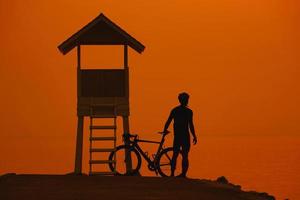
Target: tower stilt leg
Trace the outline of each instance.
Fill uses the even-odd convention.
[[[74,173],[77,174],[81,174],[82,172],[82,158],[83,140],[83,129],[84,117],[82,116],[78,116],[77,130],[76,145],[75,163]]]
[[[123,126],[124,134],[126,134],[130,133],[129,126],[129,118],[130,117],[126,116],[121,117],[123,118]],[[127,160],[126,161],[126,170],[127,174],[131,174],[130,173],[132,170],[132,165],[131,156],[129,155]],[[130,140],[129,138],[124,140],[125,145],[129,145],[129,140]],[[125,152],[126,156],[128,152]]]

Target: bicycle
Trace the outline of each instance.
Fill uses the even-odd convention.
[[[163,178],[171,175],[171,161],[173,154],[173,147],[164,148],[163,143],[164,145],[166,135],[170,132],[157,132],[162,135],[161,142],[146,140],[142,140],[138,139],[138,135],[134,135],[128,134],[123,135],[123,139],[125,140],[129,139],[129,145],[121,145],[116,148],[116,151],[110,153],[109,158],[110,161],[114,161],[114,156],[120,159],[116,162],[110,162],[109,167],[111,171],[114,171],[116,166],[116,175],[134,175],[138,173],[141,167],[142,161],[142,157],[148,164],[148,170],[153,171],[157,174],[156,175],[160,174]],[[156,154],[154,154],[150,157],[147,152],[144,152],[138,143],[148,143],[159,144]],[[126,170],[126,160],[131,159],[132,166],[132,170],[128,173]],[[179,154],[178,159],[182,159],[182,153],[180,150]],[[180,174],[175,174],[176,176],[180,176]],[[124,156],[120,155],[120,154],[124,153]]]

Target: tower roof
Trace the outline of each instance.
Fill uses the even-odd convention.
[[[137,52],[142,53],[145,48],[145,46],[130,35],[117,25],[114,23],[103,14],[101,14],[81,29],[66,40],[58,46],[58,49],[65,55],[71,50],[78,45],[128,45]]]

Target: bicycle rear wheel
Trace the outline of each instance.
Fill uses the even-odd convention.
[[[157,166],[158,168],[158,173],[163,177],[167,177],[171,176],[171,163],[173,155],[173,148],[171,147],[164,149],[160,154],[158,158]],[[177,166],[180,166],[180,168],[176,167],[176,169],[174,175],[175,176],[180,176],[181,174],[182,153],[182,151],[181,150],[177,158]]]
[[[116,175],[132,175],[137,174],[141,166],[141,157],[137,150],[131,147],[125,146],[126,145],[121,145],[116,148],[116,151],[110,153],[109,158],[110,162],[114,160],[114,156],[116,155],[116,163],[109,163],[110,170],[113,171],[114,171],[116,167]],[[126,162],[128,158],[129,160],[129,155],[131,155],[132,170],[128,174],[126,171]],[[126,150],[128,150],[128,151],[127,155],[125,154]]]

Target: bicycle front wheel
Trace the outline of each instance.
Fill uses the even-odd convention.
[[[110,170],[113,172],[116,168],[116,175],[132,175],[137,174],[141,166],[141,157],[137,150],[129,146],[121,145],[116,148],[116,151],[110,153],[109,158],[110,161],[113,161],[114,160],[114,156],[116,156],[116,163],[111,162],[112,163],[109,163]],[[131,159],[132,170],[128,173],[127,174],[126,167],[126,162],[129,161],[130,163],[130,157]],[[127,155],[126,153],[127,151]]]
[[[160,154],[158,158],[158,162],[157,166],[158,172],[162,177],[167,177],[171,176],[171,163],[173,155],[173,151],[174,152],[172,147],[170,147],[165,149],[160,153]],[[182,164],[182,151],[180,151],[178,156],[177,159],[177,166],[181,166],[181,162]],[[181,167],[180,168],[180,169],[176,168],[174,175],[175,176],[179,176],[181,175]]]

